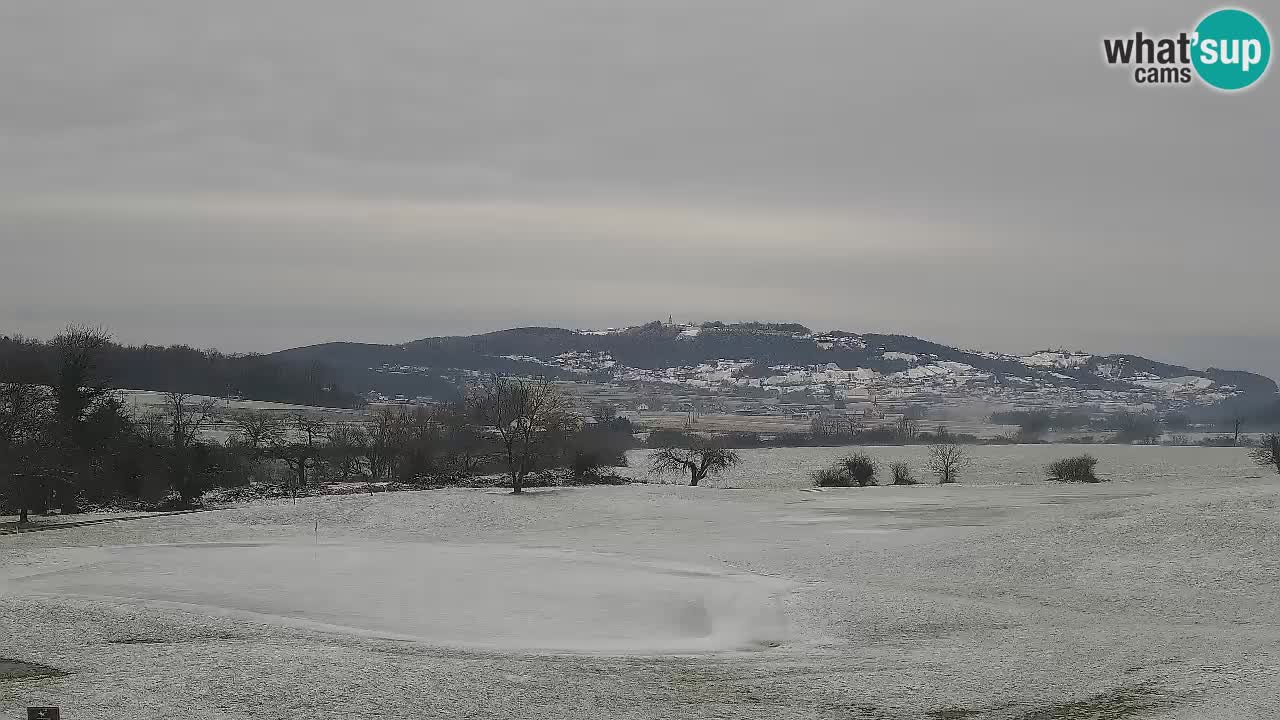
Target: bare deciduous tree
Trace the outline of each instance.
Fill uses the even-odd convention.
[[[266,411],[243,411],[230,416],[230,424],[233,430],[226,444],[245,481],[269,481],[272,476],[269,464],[264,462],[279,444],[286,431],[283,416]]]
[[[957,482],[960,474],[969,466],[971,460],[968,454],[962,446],[949,442],[943,442],[929,446],[928,468],[938,476],[940,485]]]
[[[896,426],[895,431],[898,441],[904,444],[911,444],[916,440],[920,433],[919,423],[915,420],[904,416],[899,421]]]
[[[342,481],[349,481],[353,476],[361,474],[361,457],[364,451],[365,435],[361,426],[345,423],[338,423],[328,428],[325,438],[325,456],[328,463],[337,474]],[[372,484],[369,489],[372,493]]]
[[[463,474],[470,474],[479,466],[485,447],[485,439],[482,431],[473,421],[473,413],[469,413],[465,403],[447,405],[440,413],[441,420],[444,425],[447,452],[454,470]]]
[[[323,421],[309,417],[300,412],[291,417],[289,432],[278,441],[275,448],[276,457],[285,462],[292,474],[292,479],[289,488],[295,499],[299,493],[305,490],[325,435],[325,425]]]
[[[521,493],[526,476],[534,469],[540,454],[546,450],[545,435],[563,426],[569,414],[567,402],[561,393],[547,378],[532,379],[495,376],[484,382],[468,388],[467,402],[481,422],[497,432],[503,445],[508,473],[515,494]]]
[[[363,437],[363,449],[371,480],[394,476],[396,471],[395,462],[403,428],[402,413],[387,407],[382,407],[373,412],[365,422],[362,431]]]
[[[285,432],[283,420],[279,416],[266,412],[245,411],[234,415],[231,420],[235,431],[235,440],[255,461],[267,450],[277,444]]]
[[[323,420],[311,417],[302,413],[297,413],[292,416],[292,428],[301,441],[311,448],[317,448],[326,435],[326,426]]]
[[[49,343],[57,353],[57,367],[54,388],[55,409],[59,419],[64,425],[65,430],[72,431],[81,423],[95,401],[108,393],[109,385],[102,363],[104,353],[111,341],[111,336],[101,327],[86,327],[71,325]]]
[[[48,447],[46,430],[49,422],[51,407],[50,395],[45,387],[15,382],[2,382],[0,386],[0,488],[19,512],[19,524],[27,523],[29,511],[42,504],[39,497],[45,490],[44,460]]]
[[[651,471],[657,474],[689,472],[691,486],[696,486],[709,475],[718,474],[732,467],[740,462],[740,457],[736,451],[722,447],[710,441],[696,439],[686,447],[661,448],[651,456]]]
[[[415,482],[435,474],[439,467],[439,456],[443,442],[443,433],[440,417],[435,410],[425,407],[417,407],[401,415],[402,425],[399,469],[397,475],[402,481]]]
[[[852,416],[845,413],[825,413],[812,419],[810,423],[811,433],[818,437],[847,437],[851,436],[860,429],[860,423]]]
[[[178,492],[184,503],[189,504],[197,498],[202,490],[192,466],[192,451],[217,404],[217,399],[197,396],[179,392],[173,392],[165,394],[163,412],[167,425],[167,439],[171,486]]]
[[[65,513],[79,512],[77,492],[91,476],[90,443],[87,419],[97,403],[109,394],[109,384],[103,364],[103,357],[112,339],[103,328],[71,325],[49,343],[56,353],[56,370],[52,385],[56,428],[53,439],[58,445],[59,467],[53,487],[56,505]]]

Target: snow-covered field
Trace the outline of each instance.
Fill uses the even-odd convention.
[[[802,465],[826,462],[825,450],[752,452],[725,488],[658,485],[556,489],[518,496],[483,490],[449,490],[272,501],[223,510],[0,537],[0,656],[60,668],[67,676],[0,681],[0,717],[19,717],[23,705],[59,704],[68,718],[432,717],[521,718],[1269,718],[1280,713],[1280,606],[1274,591],[1280,567],[1280,479],[1252,466],[1239,450],[1190,448],[1095,448],[1112,483],[1085,487],[1039,482],[1038,465],[1073,448],[983,448],[970,485],[805,491]]]
[[[283,413],[298,412],[312,414],[323,413],[344,416],[354,415],[356,411],[275,402],[237,399],[215,398],[209,396],[191,395],[188,401],[194,403],[211,399],[217,402],[216,410],[223,412],[235,412],[244,411],[261,412],[265,411]],[[126,389],[117,391],[126,405],[141,410],[163,407],[168,394],[156,391]]]
[[[1087,453],[1099,458],[1098,475],[1111,481],[1158,482],[1194,481],[1208,477],[1227,482],[1263,474],[1263,470],[1249,461],[1246,449],[1226,448],[1143,446],[1104,444],[1035,444],[1011,446],[963,446],[971,462],[962,475],[965,485],[1004,485],[1035,482],[1046,479],[1044,465],[1059,459]],[[865,452],[878,462],[882,482],[890,482],[888,464],[898,461],[906,462],[921,482],[936,482],[927,469],[928,445],[907,446],[809,447],[739,450],[743,462],[724,474],[710,478],[707,482],[713,486],[740,488],[804,488],[811,484],[810,473],[854,452]],[[621,469],[620,473],[645,482],[679,482],[680,478],[673,476],[656,476],[647,471],[650,451],[641,449],[628,452],[629,467]]]

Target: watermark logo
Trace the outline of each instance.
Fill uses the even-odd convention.
[[[1206,85],[1224,91],[1236,91],[1251,87],[1261,79],[1269,65],[1271,50],[1270,35],[1261,20],[1249,12],[1234,8],[1218,9],[1207,15],[1189,32],[1182,32],[1175,36],[1149,36],[1139,31],[1130,36],[1103,39],[1103,57],[1109,65],[1133,67],[1133,81],[1141,85],[1189,85],[1196,76]]]
[[[1269,33],[1260,20],[1250,13],[1236,9],[1222,9],[1209,14],[1197,25],[1195,33],[1199,52],[1192,54],[1192,61],[1197,72],[1205,83],[1222,90],[1237,90],[1249,87],[1262,77],[1269,63],[1271,51]]]

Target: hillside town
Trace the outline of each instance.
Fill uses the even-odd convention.
[[[862,335],[847,333],[801,335],[821,351],[856,349],[902,369],[886,372],[868,367],[843,366],[837,363],[762,365],[752,357],[726,358],[691,365],[651,368],[626,366],[604,351],[571,351],[551,356],[507,355],[503,358],[561,373],[590,385],[592,397],[611,396],[627,409],[724,412],[747,416],[780,416],[797,420],[835,413],[869,421],[925,413],[956,417],[985,415],[992,410],[1049,410],[1086,407],[1099,412],[1159,412],[1215,405],[1238,394],[1238,388],[1200,375],[1167,376],[1126,367],[1124,359],[1075,351],[1046,349],[1024,355],[977,351],[971,354],[1025,369],[1025,373],[998,373],[931,354],[917,354],[869,346]],[[382,373],[406,374],[438,372],[439,368],[404,365],[386,365],[375,369]],[[698,338],[703,326],[697,323],[673,325],[680,339]],[[602,336],[626,331],[627,328],[577,331],[585,335]],[[1080,381],[1081,371],[1097,378],[1105,388]],[[374,394],[374,401],[405,401],[411,398]]]

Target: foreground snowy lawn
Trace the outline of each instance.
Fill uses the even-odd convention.
[[[1243,465],[1223,477],[1165,478],[1080,488],[1046,484],[851,489],[825,492],[638,486],[559,489],[516,497],[491,491],[453,490],[270,502],[212,512],[0,537],[0,656],[68,671],[65,677],[0,680],[0,717],[17,716],[24,704],[61,704],[68,718],[184,717],[873,718],[969,717],[1000,718],[1262,718],[1280,712],[1280,606],[1273,586],[1280,569],[1276,479],[1243,477]]]
[[[487,649],[630,653],[714,651],[753,647],[782,640],[785,627],[776,597],[787,584],[748,574],[691,566],[646,562],[613,555],[570,550],[486,544],[466,545],[416,543],[329,542],[321,543],[198,543],[67,550],[50,555],[50,560],[75,567],[10,581],[12,590],[29,595],[132,602],[144,606],[226,615],[282,625],[449,646]]]

